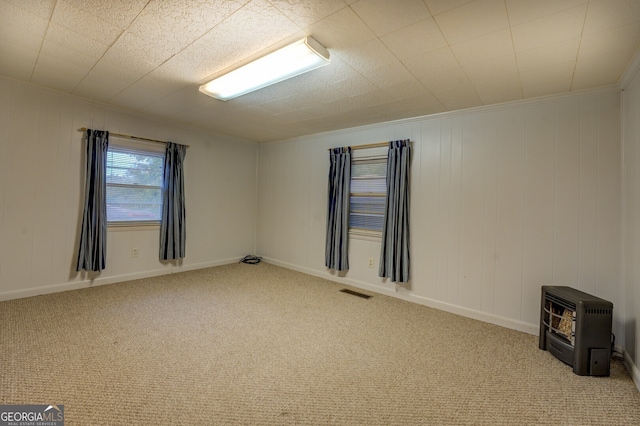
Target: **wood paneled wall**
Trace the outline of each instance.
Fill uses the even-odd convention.
[[[621,239],[621,165],[620,94],[616,91],[605,91],[497,106],[317,135],[259,145],[258,251],[270,261],[311,273],[534,333],[538,323],[541,285],[569,285],[607,299],[617,306],[622,302],[620,277]],[[412,248],[412,281],[400,287],[376,277],[380,246],[378,241],[350,239],[351,270],[342,277],[324,269],[324,234],[326,215],[326,185],[329,147],[351,145],[408,138],[413,141],[411,204]],[[616,328],[620,333],[623,321],[616,310]],[[373,256],[376,266],[370,270],[366,263]]]

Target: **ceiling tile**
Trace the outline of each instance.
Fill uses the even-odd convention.
[[[540,68],[544,68],[553,65],[576,60],[580,44],[580,38],[575,38],[558,43],[521,51],[516,54],[518,62],[518,67],[520,71],[528,71]]]
[[[422,0],[403,0],[402,2],[385,0],[361,0],[351,5],[352,8],[369,28],[378,36],[382,36],[390,33],[430,17],[430,13]]]
[[[433,16],[449,44],[454,44],[493,32],[509,27],[509,23],[504,2],[504,0],[476,0],[472,2],[435,16]]]
[[[396,31],[381,38],[382,41],[396,57],[402,60],[419,54],[428,52],[442,48],[447,46],[447,43],[432,17],[411,25]]]
[[[33,0],[29,1],[23,0],[1,0],[6,3],[24,10],[32,14],[45,19],[50,19],[52,13],[55,6],[57,0]],[[4,11],[0,4],[0,10]]]
[[[29,81],[30,79],[38,57],[38,51],[26,49],[21,47],[17,47],[0,39],[0,74],[3,75],[25,81]]]
[[[8,3],[0,2],[0,40],[17,46],[36,51],[40,49],[42,42],[47,30],[48,22],[46,19],[39,17],[23,9],[14,6]]]
[[[517,73],[503,74],[495,78],[487,78],[479,80],[473,80],[472,82],[479,96],[484,104],[489,104],[498,103],[522,99],[523,95],[522,91],[522,87],[519,74]]]
[[[433,94],[440,99],[437,94],[440,92],[447,91],[456,87],[472,87],[472,86],[462,68],[458,68],[454,69],[450,69],[443,72],[433,74],[427,77],[420,78],[420,82]]]
[[[597,56],[620,50],[627,51],[636,49],[640,44],[640,24],[634,23],[595,33],[585,34],[582,39],[580,46],[580,57],[589,56]]]
[[[460,68],[460,64],[450,48],[447,47],[406,59],[403,62],[406,68],[418,79],[428,78],[435,75],[443,74],[450,70]]]
[[[63,2],[69,4],[75,8],[109,23],[119,28],[124,29],[128,27],[149,2],[149,0],[58,0],[58,4]]]
[[[580,37],[582,33],[587,4],[565,10],[520,24],[512,27],[512,33],[515,50],[519,52],[549,45],[556,44],[563,41],[572,40]]]
[[[346,49],[343,49],[335,53],[338,57],[358,72],[364,74],[374,69],[390,64],[394,64],[398,62],[397,58],[390,51],[378,38],[364,43],[352,46]]]
[[[78,85],[91,69],[91,65],[82,66],[67,60],[63,57],[55,55],[49,55],[41,53],[34,69],[31,81],[35,84],[49,87],[69,93]]]
[[[70,49],[86,56],[91,57],[97,60],[104,55],[109,48],[109,45],[94,39],[85,37],[82,35],[60,25],[52,22],[49,26],[46,36],[45,45],[50,42],[65,48]]]
[[[45,56],[53,58],[56,58],[61,61],[70,63],[83,68],[88,71],[96,64],[97,60],[96,58],[77,51],[65,46],[56,43],[47,38],[44,42],[39,56]]]
[[[185,85],[160,80],[148,75],[144,77],[125,89],[113,98],[109,103],[128,107],[132,109],[138,109],[157,101],[184,88]]]
[[[146,62],[143,58],[124,53],[119,49],[110,49],[95,65],[94,70],[102,74],[113,75],[117,75],[120,80],[132,83],[137,81],[152,71],[155,66]]]
[[[315,0],[311,2],[303,0],[270,0],[271,3],[286,16],[290,18],[293,22],[296,22],[301,29],[319,21],[341,9],[346,7],[346,3],[342,0]]]
[[[633,23],[640,24],[640,1],[636,0],[591,0],[588,9],[585,22],[584,33],[589,34],[619,27]]]
[[[394,85],[418,80],[410,73],[404,65],[399,62],[394,63],[385,65],[377,68],[375,68],[364,74],[364,76],[378,87],[382,88],[386,88]]]
[[[479,60],[470,65],[465,64],[462,68],[470,81],[474,83],[488,81],[498,81],[509,76],[515,75],[519,72],[515,55],[512,53],[501,57],[492,57],[481,61]]]
[[[77,8],[63,1],[58,1],[51,17],[51,21],[72,31],[79,34],[83,37],[89,38],[104,44],[111,45],[123,33],[123,28],[111,24],[87,12]]]
[[[514,55],[513,45],[510,30],[507,28],[471,39],[451,46],[451,48],[459,62],[462,66],[471,68],[476,64],[482,64],[493,58],[509,55]]]
[[[572,88],[571,84],[575,67],[575,62],[571,61],[519,73],[522,84],[524,97],[528,97],[545,95],[555,93],[562,93],[569,92]]]
[[[466,4],[471,2],[474,0],[424,0],[428,8],[433,15],[439,14]]]
[[[109,75],[102,74],[91,70],[77,86],[73,91],[73,94],[104,102],[108,101],[130,85],[130,83]]]
[[[252,2],[234,14],[182,51],[160,66],[155,74],[193,82],[203,82],[212,78],[217,74],[225,70],[235,68],[248,59],[260,56],[274,49],[278,43],[284,40],[290,43],[303,36],[299,31],[298,27],[275,8],[265,6],[264,2]],[[242,39],[242,43],[237,42]]]
[[[335,90],[347,97],[352,97],[373,91],[377,89],[376,85],[367,79],[362,76],[358,74],[358,75],[339,81],[333,83],[332,86]]]
[[[606,53],[600,55],[588,56],[579,54],[572,86],[571,90],[579,90],[594,87],[614,85],[618,83],[621,77],[628,66],[637,49],[631,50],[619,50]]]
[[[333,52],[338,52],[347,47],[375,39],[376,35],[365,24],[351,8],[343,8],[337,12],[323,19],[310,27],[310,34],[326,48]]]
[[[470,108],[482,105],[484,104],[472,85],[468,84],[461,84],[463,85],[454,86],[445,90],[440,90],[433,95],[449,110],[456,110]]]
[[[587,4],[590,0],[537,0],[533,1],[529,0],[506,0],[506,4],[511,26],[524,23],[536,19],[545,17],[576,6]]]

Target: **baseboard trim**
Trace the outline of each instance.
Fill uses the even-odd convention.
[[[626,350],[622,349],[621,351],[624,355],[624,362],[627,369],[637,389],[640,391],[640,371],[635,363],[631,357]]]
[[[190,264],[169,264],[161,268],[139,272],[102,277],[89,278],[70,282],[19,290],[4,292],[0,292],[0,301],[4,301],[54,293],[112,284],[134,280],[195,270],[235,263],[239,261],[240,257]]]
[[[358,288],[386,295],[458,315],[507,328],[512,329],[534,335],[539,335],[539,324],[533,324],[515,320],[443,302],[417,295],[388,288],[381,285],[377,285],[349,278],[336,276],[329,273],[303,267],[263,256],[262,260],[267,263],[282,267]]]

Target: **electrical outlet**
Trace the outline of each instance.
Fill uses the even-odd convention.
[[[138,248],[132,248],[131,255],[132,258],[137,258],[138,256]]]
[[[373,268],[374,264],[374,260],[373,258],[369,258],[368,262],[368,266],[369,268]]]

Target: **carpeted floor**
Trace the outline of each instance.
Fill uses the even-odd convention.
[[[240,425],[444,425],[453,424],[506,425],[640,425],[640,396],[621,360],[613,359],[610,377],[581,377],[547,352],[538,349],[537,337],[376,294],[367,300],[340,292],[342,285],[263,263],[256,265],[238,264],[0,303],[0,404],[64,404],[66,425]]]

